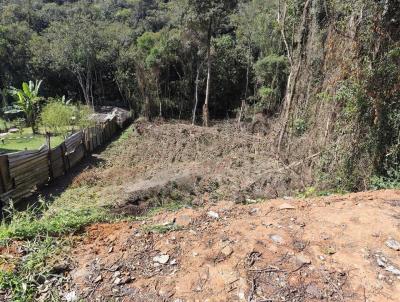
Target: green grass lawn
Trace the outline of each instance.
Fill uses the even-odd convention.
[[[27,150],[38,150],[42,145],[46,144],[46,140],[44,134],[33,134],[31,128],[24,128],[22,133],[10,133],[6,136],[0,139],[0,153],[7,153],[20,151]],[[53,136],[51,139],[51,147],[53,148],[57,146],[63,142],[64,138],[61,136]]]

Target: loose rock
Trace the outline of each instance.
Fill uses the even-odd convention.
[[[383,268],[387,271],[393,274],[393,275],[400,276],[400,269],[394,265],[387,259],[385,257],[377,255],[377,265]]]
[[[157,263],[164,264],[168,263],[170,257],[168,256],[170,255],[158,255],[160,256],[155,256],[153,259],[153,261]]]
[[[73,302],[78,301],[78,297],[75,291],[72,291],[65,294],[65,300],[68,302]]]
[[[286,203],[285,203],[281,205],[280,205],[278,209],[281,210],[291,210],[296,209],[296,207],[290,204]]]
[[[233,249],[229,246],[224,247],[221,251],[221,252],[225,257],[229,257],[233,252]]]
[[[386,245],[390,248],[397,251],[400,251],[400,242],[397,241],[393,239],[389,239],[391,240],[386,241]]]
[[[284,239],[279,235],[271,235],[270,237],[273,242],[277,244],[284,244]]]
[[[304,254],[300,254],[296,256],[295,259],[296,264],[300,266],[308,264],[311,264],[311,259],[304,255]]]
[[[102,280],[102,276],[100,275],[93,281],[96,283],[100,282]]]
[[[210,218],[219,219],[219,214],[213,211],[209,211],[207,214]]]

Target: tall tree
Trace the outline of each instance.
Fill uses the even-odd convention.
[[[223,27],[228,24],[228,15],[236,7],[236,1],[220,0],[206,0],[204,1],[188,0],[188,7],[189,13],[187,16],[187,24],[188,28],[197,32],[203,45],[206,50],[207,78],[206,82],[205,99],[203,107],[203,125],[207,127],[209,126],[209,105],[211,84],[212,68],[212,52],[211,48],[212,44],[212,38],[217,35],[223,32]]]
[[[36,64],[46,64],[55,70],[62,71],[68,71],[75,77],[82,91],[84,99],[87,105],[94,105],[93,89],[94,73],[97,65],[99,65],[99,54],[105,42],[101,38],[100,33],[104,24],[99,22],[94,22],[83,17],[77,17],[70,20],[58,22],[54,22],[39,36],[33,40],[31,45],[35,55],[32,61]]]

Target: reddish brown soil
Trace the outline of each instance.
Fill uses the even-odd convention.
[[[24,252],[21,249],[20,243],[18,241],[14,241],[7,244],[3,245],[5,246],[0,246],[0,271],[5,271],[9,272],[13,271],[17,263]]]
[[[384,257],[395,267],[400,267],[400,252],[389,248],[384,244],[390,237],[400,241],[400,191],[388,190],[306,200],[278,199],[244,206],[222,201],[216,204],[194,209],[188,208],[175,212],[162,213],[141,222],[93,225],[87,229],[87,234],[75,247],[72,254],[75,267],[71,273],[71,285],[84,301],[258,301],[366,301],[370,302],[387,301],[400,301],[400,277],[379,266],[377,262],[378,257]],[[149,232],[151,226],[167,224],[176,229],[163,234]],[[157,264],[153,257],[167,254],[169,258],[167,264]],[[219,214],[218,220],[209,216],[209,210]]]

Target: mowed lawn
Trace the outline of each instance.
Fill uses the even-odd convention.
[[[0,138],[0,153],[8,153],[21,151],[26,150],[38,150],[42,146],[46,144],[46,138],[42,133],[33,135],[31,128],[24,128],[22,132],[14,133],[8,133],[7,135]],[[63,142],[64,138],[61,136],[51,136],[51,147],[53,148],[59,145]]]

